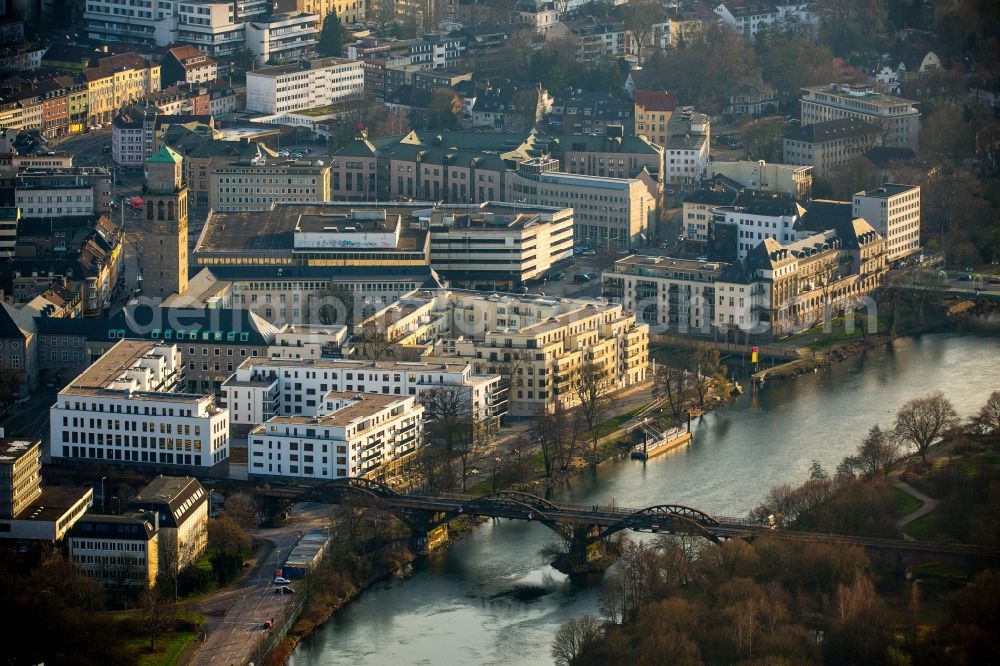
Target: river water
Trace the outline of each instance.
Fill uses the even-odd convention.
[[[758,504],[771,485],[805,480],[812,459],[830,470],[855,447],[872,423],[890,424],[897,409],[907,400],[937,389],[944,391],[964,418],[978,409],[992,390],[1000,389],[1000,319],[970,321],[953,330],[897,340],[889,348],[866,352],[828,370],[783,382],[774,382],[693,423],[694,438],[691,446],[650,460],[645,466],[636,461],[612,461],[576,479],[552,500],[581,504],[610,503],[636,508],[665,503],[684,504],[720,515],[741,516]],[[550,644],[558,626],[573,616],[599,612],[600,583],[573,582],[548,566],[540,550],[554,541],[553,533],[538,523],[512,521],[483,524],[459,544],[418,563],[410,579],[379,584],[356,599],[298,647],[289,663],[295,666],[338,664],[364,665],[455,664],[551,665]]]

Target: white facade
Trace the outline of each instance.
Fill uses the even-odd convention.
[[[317,326],[286,326],[276,334],[273,342],[267,349],[267,358],[300,359],[316,359],[330,354],[335,349],[339,350],[349,337],[349,332],[347,326],[341,325]]]
[[[154,587],[159,570],[159,559],[158,555],[159,537],[155,517],[145,514],[134,513],[121,516],[94,515],[83,518],[73,527],[68,540],[68,553],[70,561],[85,575],[113,587],[125,586]]]
[[[274,114],[319,107],[358,98],[362,95],[364,86],[363,66],[361,62],[336,58],[324,58],[310,60],[308,68],[292,65],[265,68],[247,73],[247,111]]]
[[[61,391],[50,411],[51,457],[167,465],[181,465],[208,468],[228,458],[229,428],[229,413],[217,406],[212,396],[172,392],[179,382],[183,366],[178,346],[148,341],[122,340]]]
[[[794,201],[769,200],[765,199],[758,202],[751,202],[743,206],[738,202],[736,206],[722,206],[712,210],[715,225],[728,225],[734,228],[737,238],[737,258],[742,259],[747,256],[748,252],[766,239],[772,239],[783,245],[797,240],[794,228],[795,223],[805,211]]]
[[[15,191],[15,206],[20,209],[23,218],[42,217],[56,217],[89,215],[94,213],[94,206],[93,187],[82,185],[77,187],[34,189],[19,189]]]
[[[278,416],[254,428],[249,435],[249,474],[301,478],[330,479],[350,477],[373,476],[385,471],[386,467],[411,455],[421,445],[423,408],[414,398],[369,394],[331,392],[324,397],[321,417]]]
[[[121,121],[112,123],[112,155],[115,163],[121,166],[141,167],[147,155],[146,148],[146,131],[141,123]]]
[[[93,40],[108,42],[125,42],[150,45],[165,46],[177,41],[177,10],[180,3],[176,0],[87,0],[83,16],[87,37]]]
[[[323,414],[325,396],[330,392],[351,393],[371,393],[392,396],[417,397],[435,388],[456,387],[467,394],[469,412],[484,420],[500,415],[495,412],[500,400],[500,375],[475,375],[468,363],[380,362],[340,359],[305,359],[297,360],[275,358],[271,359],[247,359],[222,387],[233,424],[260,424],[275,416],[303,416],[316,417]]]
[[[887,260],[893,262],[920,251],[920,225],[921,217],[920,186],[888,184],[872,190],[859,192],[853,196],[853,217],[863,217],[885,240]]]
[[[246,22],[245,27],[245,47],[255,54],[261,64],[272,62],[285,62],[314,56],[319,27],[320,17],[314,14],[300,13],[275,14],[264,20]]]
[[[203,52],[214,57],[230,55],[237,49],[244,45],[244,25],[242,21],[249,17],[244,14],[237,14],[235,3],[218,0],[201,2],[179,2],[177,10],[177,41],[194,45]]]
[[[731,2],[719,4],[714,10],[723,23],[734,29],[738,34],[749,37],[756,37],[759,32],[771,26],[779,20],[779,11],[774,5],[768,2],[755,3],[751,2]]]
[[[672,139],[665,148],[664,158],[667,182],[672,184],[693,183],[703,178],[709,161],[709,142],[705,136],[687,135],[689,136]]]
[[[804,87],[801,101],[801,126],[849,117],[856,117],[869,122],[880,124],[885,130],[885,146],[917,148],[920,129],[920,113],[914,101],[875,91],[870,85],[829,84],[824,86]]]

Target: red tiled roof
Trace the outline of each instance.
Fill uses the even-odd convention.
[[[674,111],[678,105],[676,94],[672,91],[637,90],[634,94],[634,100],[637,105],[641,105],[648,111]]]

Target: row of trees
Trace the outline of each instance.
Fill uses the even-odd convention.
[[[726,376],[727,368],[721,363],[719,351],[705,345],[701,345],[688,353],[674,351],[657,360],[653,392],[654,397],[663,400],[673,416],[677,418],[682,416],[690,399],[694,396],[699,407],[705,407],[706,399],[713,393],[725,392],[728,387]]]

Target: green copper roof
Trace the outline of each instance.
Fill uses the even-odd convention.
[[[149,163],[178,163],[182,161],[181,155],[166,146],[162,146],[159,150],[154,153],[148,160]]]

